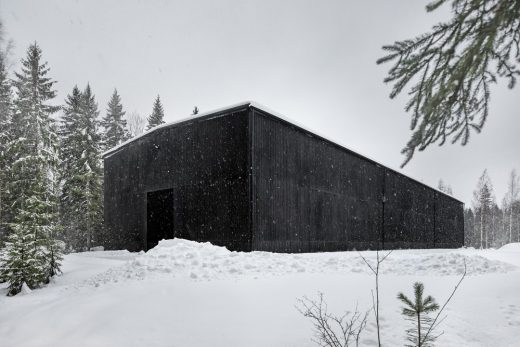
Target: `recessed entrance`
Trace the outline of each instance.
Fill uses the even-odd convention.
[[[174,236],[174,210],[173,189],[165,189],[147,193],[147,250],[148,250],[156,246],[161,239],[172,239]]]

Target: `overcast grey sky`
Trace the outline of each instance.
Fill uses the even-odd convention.
[[[168,122],[186,117],[195,105],[204,111],[247,100],[254,100],[350,148],[393,168],[398,168],[403,159],[399,152],[409,138],[410,116],[403,111],[405,99],[389,100],[390,87],[382,83],[389,66],[376,66],[375,61],[383,54],[381,46],[399,39],[410,38],[427,30],[434,24],[450,16],[448,7],[430,15],[423,11],[427,1],[411,0],[349,1],[211,0],[162,1],[128,0],[114,1],[70,0],[52,1],[0,0],[0,14],[9,38],[13,39],[15,46],[12,57],[14,71],[29,44],[38,41],[51,69],[51,76],[56,80],[60,104],[76,83],[82,89],[89,81],[103,114],[114,87],[120,92],[125,111],[149,115],[155,96],[160,93]],[[440,178],[451,185],[457,198],[470,204],[473,190],[482,171],[488,168],[499,204],[506,190],[506,180],[512,168],[520,169],[520,145],[519,88],[508,90],[503,82],[493,88],[490,115],[483,132],[474,136],[467,146],[454,145],[434,146],[419,154],[401,172],[435,187]]]

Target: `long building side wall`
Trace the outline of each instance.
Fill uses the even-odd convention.
[[[383,184],[383,175],[378,165],[354,156],[319,138],[313,136],[288,123],[276,119],[258,110],[254,110],[251,128],[253,136],[252,146],[253,170],[253,225],[255,232],[253,236],[253,249],[280,252],[336,251],[354,249],[374,249],[378,247],[382,222],[381,191]]]
[[[407,177],[371,161],[285,121],[272,116],[260,110],[253,109],[250,122],[252,162],[253,250],[284,252],[305,252],[384,248],[389,249],[404,248],[459,247],[463,245],[462,203]]]
[[[436,213],[435,218],[435,248],[449,248],[462,247],[464,244],[464,207],[462,203],[454,202],[451,198],[439,193],[436,193],[435,208]]]
[[[383,248],[388,249],[411,248],[431,248],[435,247],[434,241],[435,237],[435,197],[436,191],[416,182],[405,176],[389,170],[385,170],[384,209],[383,240]]]
[[[229,111],[189,122],[184,122],[172,127],[166,127],[157,130],[127,145],[105,158],[105,224],[107,231],[106,247],[110,249],[126,248],[132,251],[146,249],[147,229],[147,192],[173,188],[174,236],[197,241],[207,241],[233,249],[246,251],[251,250],[251,240],[249,200],[249,177],[248,128],[247,107],[241,110]]]

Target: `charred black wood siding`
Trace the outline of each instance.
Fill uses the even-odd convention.
[[[351,249],[457,247],[464,245],[463,204],[455,199],[267,112],[249,104],[243,105],[156,129],[105,156],[105,225],[107,230],[105,244],[108,249],[146,250],[147,230],[147,206],[147,197],[160,196],[151,192],[172,190],[173,204],[173,236],[222,245],[234,250],[259,250],[279,252],[307,252],[347,250]]]
[[[401,174],[389,169],[342,147],[261,110],[253,109],[251,120],[253,170],[252,191],[253,209],[253,249],[281,252],[333,251],[349,249],[459,247],[463,245],[462,203]]]
[[[385,184],[385,197],[384,244],[384,249],[405,248],[430,248],[434,247],[434,217],[435,191],[400,174],[387,170]]]
[[[133,250],[146,249],[146,193],[164,189],[173,189],[174,203],[174,236],[199,241],[207,241],[233,249],[248,251],[251,247],[251,234],[249,226],[249,178],[248,125],[247,108],[242,106],[242,110],[233,110],[159,129],[125,146],[115,153],[108,155],[105,159],[105,224],[108,232],[106,245],[111,249],[126,248]]]
[[[253,123],[253,153],[254,161],[253,174],[254,198],[255,199],[253,249],[283,252],[333,251],[341,250],[377,248],[380,239],[382,211],[382,199],[381,190],[383,175],[379,166],[340,149],[335,145],[283,121],[258,110],[254,110]]]
[[[450,197],[435,191],[436,196],[435,205],[435,248],[445,248],[462,247],[464,243],[464,229],[463,206],[461,203],[456,203]]]

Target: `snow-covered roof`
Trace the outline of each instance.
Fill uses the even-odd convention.
[[[153,128],[118,145],[102,153],[102,157],[105,158],[115,153],[124,146],[152,133],[160,129],[166,128],[184,122],[191,121],[224,111],[244,107],[253,107],[257,109],[289,123],[301,129],[317,136],[327,141],[337,145],[366,159],[408,178],[440,193],[458,201],[462,202],[461,200],[456,198],[441,191],[403,173],[397,169],[390,166],[382,164],[369,156],[353,150],[335,140],[330,139],[326,136],[308,128],[288,118],[281,114],[253,101],[244,101],[246,102],[237,103],[232,105],[193,115],[171,122],[162,124]]]

